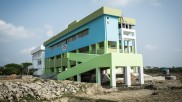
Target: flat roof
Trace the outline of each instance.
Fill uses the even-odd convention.
[[[45,49],[46,48],[42,45],[41,45],[37,47],[31,51],[31,55],[33,55],[35,53],[39,51],[44,51]]]
[[[46,45],[56,40],[62,36],[74,30],[87,23],[104,14],[109,15],[120,17],[122,16],[121,10],[111,8],[107,7],[101,7],[101,8],[92,13],[79,21],[77,20],[68,25],[68,28],[58,34],[54,36],[48,40],[44,42],[44,45]]]

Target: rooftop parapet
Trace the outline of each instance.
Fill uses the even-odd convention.
[[[136,23],[135,19],[127,17],[121,17],[120,19],[119,17],[119,22],[122,23],[126,23],[132,25],[136,25]]]

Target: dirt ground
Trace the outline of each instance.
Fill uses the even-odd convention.
[[[102,99],[110,101],[132,102],[157,102],[155,101],[160,102],[182,102],[182,89],[166,90],[150,90],[144,89],[142,90],[127,90],[118,92],[114,92],[106,94],[95,95],[87,96],[79,96],[82,97],[86,97],[94,99]]]
[[[145,85],[141,87],[137,88],[132,88],[126,89],[120,88],[122,89],[116,88],[118,89],[105,89],[104,92],[105,93],[93,95],[77,95],[77,97],[88,98],[96,100],[100,99],[101,100],[106,100],[110,102],[157,102],[182,102],[182,75],[177,75],[177,80],[173,80],[157,81],[149,81],[145,82]],[[91,101],[94,102],[98,102],[96,101]],[[87,102],[86,100],[85,102]]]
[[[182,74],[174,74],[177,78],[177,80],[173,80],[155,81],[145,81],[145,85],[140,86],[136,86],[128,87],[130,88],[120,86],[116,88],[103,88],[103,92],[100,93],[94,92],[98,94],[90,94],[80,93],[76,95],[72,95],[64,96],[58,99],[52,100],[51,102],[182,102]],[[27,102],[32,102],[32,100],[27,100]],[[36,100],[33,102],[42,102],[40,101],[36,101]],[[158,76],[153,74],[152,76]],[[51,101],[43,101],[45,102],[49,102]],[[94,89],[92,91],[96,90],[98,89]],[[91,93],[93,93],[92,92],[88,92]],[[18,78],[17,80],[19,80]],[[15,79],[14,81],[16,81]]]

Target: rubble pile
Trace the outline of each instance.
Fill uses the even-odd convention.
[[[14,82],[8,81],[0,82],[0,100],[18,101],[19,101],[23,98],[28,97],[30,97],[37,100],[49,100],[53,99],[58,98],[66,94],[75,94],[81,92],[87,94],[94,94],[97,92],[101,92],[102,87],[101,86],[97,84],[87,83],[74,82],[68,81],[62,81],[46,80],[42,80],[44,79],[39,80],[35,79],[34,81],[29,82],[25,81],[21,81],[17,82],[18,81],[12,81]]]

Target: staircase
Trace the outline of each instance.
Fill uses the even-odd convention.
[[[82,63],[76,65],[76,66],[70,68],[65,71],[62,72],[57,75],[57,79],[59,80],[63,80],[77,75],[91,70],[99,67],[106,67],[110,66],[111,62],[111,57],[110,59],[111,55],[109,54],[98,55],[96,54],[91,54],[75,53],[68,53],[68,59],[72,61],[78,61]]]
[[[75,61],[80,63],[75,64],[77,65],[67,69],[67,70],[57,74],[57,79],[60,80],[64,80],[68,78],[73,77],[80,74],[90,71],[97,68],[113,67],[120,66],[138,66],[142,67],[143,65],[142,55],[140,54],[130,54],[114,53],[100,54],[102,55],[97,54],[93,54],[77,53],[68,53],[67,55],[67,59],[70,61]]]

